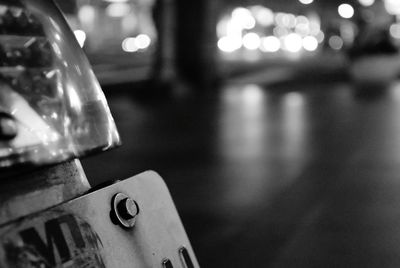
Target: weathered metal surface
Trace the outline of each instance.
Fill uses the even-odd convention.
[[[161,178],[155,172],[146,172],[129,179],[115,184],[48,210],[25,218],[0,227],[0,268],[37,267],[72,267],[76,268],[101,267],[117,268],[148,267],[165,267],[165,260],[169,260],[167,267],[182,267],[186,268],[199,267],[189,241],[167,188]],[[110,214],[113,209],[112,200],[117,193],[122,193],[134,199],[140,208],[140,212],[136,217],[136,222],[134,228],[125,230],[111,221]]]
[[[79,160],[72,160],[64,163],[31,171],[25,171],[16,176],[10,175],[4,177],[0,176],[1,183],[0,192],[0,226],[5,224],[18,218],[26,216],[60,204],[82,195],[90,190],[90,186]]]

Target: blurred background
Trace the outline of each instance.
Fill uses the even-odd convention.
[[[200,263],[204,267],[400,267],[400,73],[400,1],[393,0],[100,0],[57,0],[90,61],[107,97],[122,138],[123,146],[112,151],[84,159],[82,163],[93,186],[107,181],[124,179],[149,169],[159,172],[169,187]]]

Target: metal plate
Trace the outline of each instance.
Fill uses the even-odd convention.
[[[93,267],[125,268],[140,267],[163,267],[164,260],[169,260],[172,267],[199,267],[198,263],[167,188],[160,176],[153,172],[146,172],[46,211],[0,227],[0,268],[39,267],[43,268],[54,267],[88,268]],[[112,208],[111,199],[118,193],[122,193],[134,199],[140,208],[140,212],[136,218],[135,226],[130,229],[125,229],[113,223],[110,218]],[[182,258],[182,247],[186,248],[189,257]]]

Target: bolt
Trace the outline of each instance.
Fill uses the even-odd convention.
[[[136,218],[139,213],[139,207],[137,203],[131,198],[125,194],[121,193],[117,193],[112,199],[112,209],[110,214],[111,220],[114,224],[120,225],[123,228],[127,228],[127,229],[135,227]]]
[[[136,203],[133,199],[129,198],[126,198],[122,200],[117,204],[117,209],[120,216],[125,220],[130,220],[137,216],[138,212],[138,207]]]

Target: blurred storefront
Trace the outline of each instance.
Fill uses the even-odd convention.
[[[73,0],[69,1],[57,0],[73,29],[79,42],[87,54],[102,84],[110,84],[148,80],[170,80],[176,77],[196,85],[210,84],[214,80],[267,65],[293,64],[309,60],[323,64],[325,57],[337,59],[338,68],[350,67],[355,59],[369,55],[397,54],[400,43],[400,15],[399,0],[357,0],[337,1],[291,0],[273,1],[249,0],[245,1],[211,0],[193,1],[177,0]]]
[[[340,68],[351,70],[354,62],[360,58],[389,55],[392,57],[398,54],[400,35],[400,2],[396,0],[374,0],[320,1],[309,0],[261,1],[227,1],[220,13],[216,30],[218,38],[218,57],[221,67],[221,72],[227,75],[241,69],[257,68],[264,65],[270,66],[276,64],[280,65],[284,64],[291,65],[309,60],[316,64],[323,64],[327,57],[331,62],[333,57]],[[391,70],[399,73],[400,64],[389,63]],[[400,62],[396,57],[395,61]]]
[[[149,79],[153,76],[167,76],[172,74],[162,74],[157,68],[163,67],[166,71],[172,68],[165,68],[171,54],[166,55],[166,50],[171,49],[172,35],[167,33],[171,31],[171,22],[165,17],[165,12],[168,8],[168,1],[144,0],[75,0],[69,1],[57,0],[58,4],[65,15],[78,41],[86,53],[99,79],[102,84],[110,84],[141,81]]]

